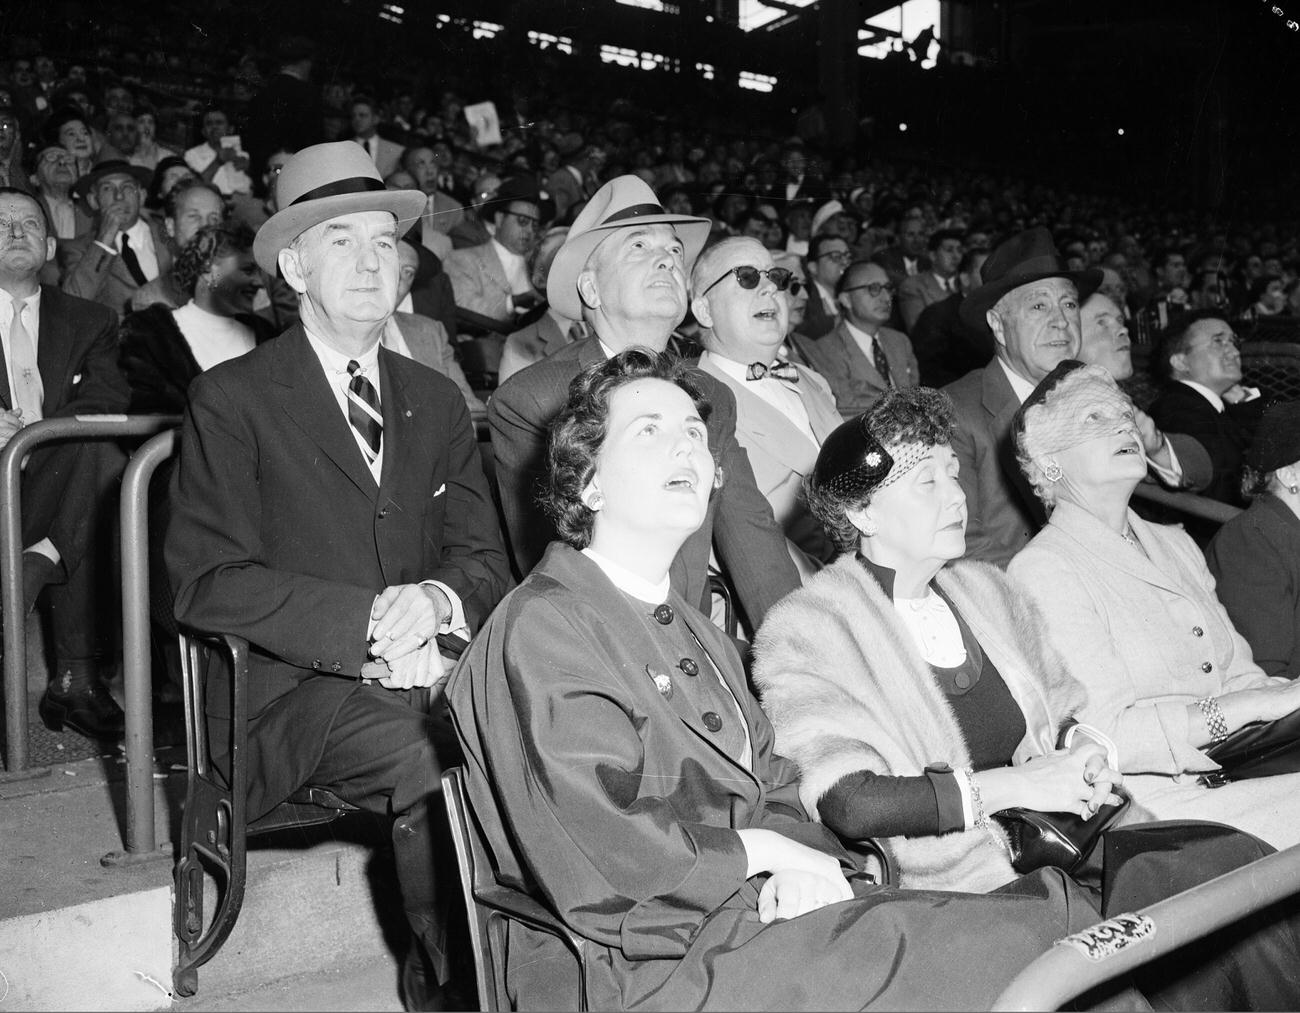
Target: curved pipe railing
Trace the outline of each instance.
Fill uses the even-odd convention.
[[[0,453],[0,595],[3,617],[6,766],[9,774],[26,771],[28,762],[27,689],[27,654],[25,638],[25,617],[22,606],[22,527],[20,493],[21,464],[26,456],[41,445],[60,440],[95,439],[151,435],[179,424],[180,416],[87,415],[43,420],[18,430]]]
[[[1056,943],[1017,975],[992,1006],[993,1011],[1032,1010],[1053,1010],[1095,986],[1134,969],[1300,890],[1300,845],[1263,858],[1131,914],[1117,916]]]
[[[175,428],[156,434],[134,452],[123,474],[120,513],[125,732],[127,799],[125,846],[127,855],[151,855],[156,849],[153,762],[152,674],[148,518],[148,497],[150,482],[156,470],[175,451],[177,434]],[[111,864],[121,859],[112,853],[103,860]]]

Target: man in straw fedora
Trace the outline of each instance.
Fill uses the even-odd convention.
[[[276,180],[278,211],[260,227],[253,250],[258,264],[273,277],[278,270],[298,295],[300,321],[273,341],[201,374],[190,389],[165,552],[181,624],[195,629],[236,634],[249,640],[249,819],[258,818],[303,784],[321,785],[359,808],[394,816],[393,842],[404,904],[415,938],[402,975],[408,1009],[442,1009],[451,972],[446,943],[450,882],[435,890],[437,875],[455,876],[455,862],[433,842],[443,744],[453,740],[438,693],[444,672],[435,636],[476,631],[508,586],[507,563],[464,399],[449,379],[380,345],[384,325],[394,310],[399,270],[398,239],[425,206],[420,192],[387,190],[366,151],[349,141],[308,146],[290,158]],[[216,744],[226,742],[228,683],[214,666],[207,715]]]
[[[958,309],[962,322],[979,333],[992,334],[996,357],[988,364],[943,387],[954,403],[957,424],[952,443],[968,508],[966,556],[1004,566],[1025,546],[1046,520],[1044,509],[1019,469],[1012,443],[1011,422],[1016,410],[1045,376],[1062,361],[1079,357],[1081,345],[1080,305],[1099,287],[1103,273],[1095,268],[1077,272],[1067,270],[1046,228],[1036,227],[1004,239],[981,266],[981,285],[966,296]],[[1150,467],[1164,482],[1175,487],[1203,487],[1209,478],[1209,460],[1204,449],[1192,439],[1160,433],[1148,416],[1138,411],[1139,426]]]
[[[566,401],[570,381],[584,368],[632,345],[662,351],[687,310],[687,277],[710,232],[709,220],[664,211],[650,187],[639,177],[626,174],[603,184],[576,218],[550,268],[546,285],[549,305],[566,318],[584,320],[595,336],[576,341],[517,373],[496,390],[489,404],[489,420],[503,512],[519,575],[531,570],[555,535],[551,523],[535,505],[534,490],[544,468],[545,445],[550,423]],[[726,479],[711,502],[705,524],[683,547],[670,570],[674,588],[709,613],[708,567],[711,544],[715,546],[752,631],[772,605],[800,582],[768,503],[757,488],[748,458],[735,438],[735,396],[716,378],[697,371],[693,376],[713,406],[708,423],[709,445],[720,463]]]

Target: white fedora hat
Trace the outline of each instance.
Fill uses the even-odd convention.
[[[427,196],[419,190],[387,190],[368,152],[354,141],[340,141],[314,145],[301,149],[284,165],[275,182],[278,211],[260,226],[254,241],[254,256],[259,266],[271,276],[276,275],[278,253],[308,228],[341,215],[372,210],[389,211],[397,217],[399,235],[405,233],[426,208]]]
[[[614,229],[654,224],[674,224],[685,248],[685,269],[688,274],[709,235],[711,224],[709,219],[670,213],[660,205],[654,192],[644,180],[634,175],[623,175],[607,182],[593,195],[575,220],[553,262],[547,277],[547,299],[558,313],[573,319],[581,319],[583,305],[577,289],[577,280],[593,251]]]

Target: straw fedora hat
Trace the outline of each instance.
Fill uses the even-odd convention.
[[[1080,304],[1097,289],[1103,278],[1102,270],[1095,268],[1074,272],[1067,271],[1046,227],[1038,226],[1012,236],[997,246],[983,264],[980,272],[982,284],[967,295],[960,304],[959,315],[962,321],[980,333],[988,333],[986,313],[1006,293],[1023,285],[1047,278],[1060,277],[1075,282]]]
[[[623,175],[605,183],[587,203],[570,228],[565,241],[556,255],[547,277],[547,299],[557,312],[572,319],[581,319],[583,305],[577,289],[577,280],[597,246],[615,230],[628,227],[661,224],[675,225],[685,248],[685,270],[689,272],[709,236],[711,225],[709,219],[670,213],[662,207],[650,186],[637,175]]]
[[[390,190],[386,188],[370,155],[358,144],[350,140],[318,144],[301,149],[284,166],[276,180],[276,195],[279,211],[262,224],[255,237],[254,256],[259,266],[271,276],[276,276],[278,253],[308,228],[341,215],[367,211],[387,211],[397,216],[399,235],[405,233],[426,208],[427,196],[419,190]]]

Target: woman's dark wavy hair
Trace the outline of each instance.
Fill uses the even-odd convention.
[[[567,403],[551,427],[547,459],[547,479],[538,497],[541,506],[554,522],[560,539],[579,550],[589,545],[595,514],[582,502],[582,494],[594,474],[597,460],[606,438],[610,399],[616,390],[637,380],[651,378],[675,384],[691,398],[701,419],[707,422],[712,408],[690,376],[688,367],[675,356],[634,346],[580,372],[570,384]]]
[[[890,388],[865,415],[867,429],[887,450],[903,444],[920,443],[926,446],[949,445],[955,428],[952,404],[946,393],[927,387]],[[838,495],[824,488],[818,488],[814,480],[818,475],[817,470],[804,481],[804,493],[809,509],[841,552],[854,551],[859,544],[861,533],[848,518],[848,511],[865,508],[870,502],[875,488],[855,495]]]
[[[189,298],[194,296],[199,278],[209,270],[214,262],[227,255],[251,252],[255,234],[243,224],[227,223],[205,226],[199,229],[178,255],[173,270],[173,278],[179,290]]]

